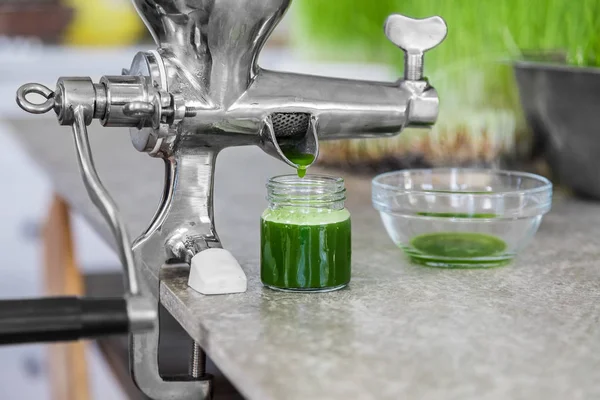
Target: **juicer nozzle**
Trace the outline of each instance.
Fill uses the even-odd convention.
[[[319,152],[319,146],[316,125],[316,119],[305,113],[275,113],[265,118],[261,134],[262,138],[261,142],[261,146],[264,151],[273,156],[280,159],[294,168],[301,169],[306,169],[317,160]]]

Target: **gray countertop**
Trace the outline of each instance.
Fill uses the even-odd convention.
[[[224,244],[241,260],[249,279],[249,290],[245,294],[205,297],[186,287],[187,270],[168,270],[161,285],[161,301],[247,398],[256,400],[359,399],[600,399],[600,205],[558,197],[551,213],[547,215],[534,241],[514,265],[490,270],[441,270],[409,265],[387,236],[376,212],[370,206],[370,183],[368,179],[347,177],[349,192],[348,208],[352,211],[354,232],[353,277],[349,289],[327,294],[283,294],[262,288],[258,276],[258,218],[264,207],[264,181],[270,176],[290,169],[254,148],[238,148],[225,151],[218,160],[216,180],[216,225]],[[91,134],[98,170],[119,205],[134,235],[141,232],[151,217],[161,194],[163,168],[161,163],[133,150],[126,131],[93,127]],[[86,196],[77,171],[69,128],[59,129],[53,120],[42,118],[35,121],[13,121],[27,150],[51,178],[57,190],[103,234],[107,231]]]

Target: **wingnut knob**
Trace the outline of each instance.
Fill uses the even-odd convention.
[[[422,19],[413,19],[399,14],[395,14],[388,17],[385,24],[385,33],[389,40],[405,52],[405,80],[416,81],[423,79],[423,65],[424,53],[440,44],[445,38],[447,34],[447,27],[445,22],[442,18],[438,16]]]

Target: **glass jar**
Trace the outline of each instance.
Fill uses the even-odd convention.
[[[332,177],[311,175],[301,178],[295,175],[272,177],[267,183],[269,205],[263,214],[261,220],[261,279],[264,285],[275,290],[322,292],[341,289],[349,283],[351,275],[351,225],[350,214],[344,207],[346,192],[343,179]]]

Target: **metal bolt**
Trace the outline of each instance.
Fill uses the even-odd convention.
[[[206,371],[206,355],[199,345],[195,341],[192,346],[192,352],[190,360],[190,364],[189,373],[192,378],[196,379],[200,379],[205,375]]]

